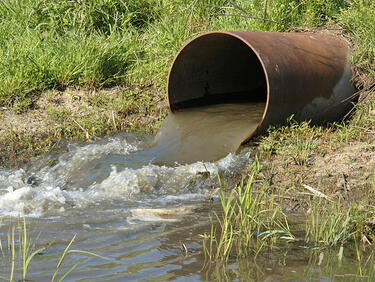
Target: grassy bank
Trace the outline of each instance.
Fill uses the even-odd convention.
[[[155,132],[167,112],[165,101],[165,85],[168,69],[177,51],[187,40],[204,31],[217,30],[288,31],[330,32],[346,38],[352,44],[353,82],[361,89],[359,103],[348,117],[334,124],[316,126],[306,122],[297,124],[291,117],[288,125],[280,128],[270,128],[267,134],[251,141],[254,145],[253,156],[256,161],[244,173],[244,181],[232,191],[221,191],[222,214],[218,215],[219,225],[204,237],[207,259],[225,261],[246,257],[257,257],[266,247],[271,249],[279,243],[297,242],[305,247],[323,248],[353,244],[358,248],[372,244],[375,239],[374,213],[375,179],[375,97],[373,85],[375,78],[375,0],[270,1],[178,0],[125,1],[115,0],[75,1],[5,0],[0,3],[0,166],[18,166],[32,157],[62,147],[63,140],[93,140],[103,135],[111,135],[121,131]],[[295,212],[304,217],[305,226],[303,230],[294,230],[289,223],[289,216]]]
[[[314,265],[320,267],[325,257],[334,251],[335,259],[328,258],[323,265],[335,261],[340,265],[344,256],[350,255],[357,270],[353,277],[372,280],[374,276],[372,265],[374,259],[375,223],[375,93],[367,90],[350,120],[323,126],[313,126],[309,122],[297,123],[290,117],[288,126],[269,129],[268,134],[253,140],[252,156],[254,160],[244,172],[241,182],[231,190],[220,188],[219,193],[222,211],[217,214],[209,234],[203,234],[203,246],[207,263],[206,267],[220,277],[241,277],[247,273],[246,269],[234,271],[227,266],[241,263],[250,260],[256,266],[258,261],[260,265],[271,256],[274,260],[284,249],[286,254],[307,250],[316,257]],[[336,272],[331,277],[336,277]]]
[[[359,94],[359,102],[351,113],[340,121],[322,126],[313,125],[308,122],[296,123],[291,116],[287,126],[269,129],[267,134],[252,140],[254,161],[244,174],[244,179],[240,185],[229,191],[221,190],[220,195],[222,210],[217,216],[218,224],[213,224],[211,234],[205,234],[204,247],[208,261],[232,262],[244,258],[255,258],[262,254],[268,255],[274,249],[290,244],[298,248],[316,249],[324,255],[324,250],[328,248],[337,250],[338,258],[342,257],[343,250],[354,249],[359,264],[361,263],[362,251],[372,246],[375,238],[374,216],[375,170],[375,105],[374,76],[375,42],[373,33],[375,29],[375,1],[312,1],[308,4],[301,1],[300,6],[304,6],[289,24],[310,30],[324,23],[323,28],[347,38],[352,43],[353,80],[361,90]],[[290,223],[290,218],[298,215],[301,224]],[[363,277],[361,267],[357,277]],[[282,19],[274,14],[273,19]]]
[[[173,1],[106,1],[102,0],[88,1],[49,2],[38,0],[16,1],[1,1],[0,6],[0,62],[0,149],[0,165],[17,166],[31,157],[58,147],[61,139],[93,139],[98,136],[124,131],[140,131],[155,132],[167,111],[165,103],[165,85],[168,69],[177,50],[189,39],[201,32],[213,30],[297,31],[326,29],[349,38],[353,44],[353,58],[357,85],[367,87],[374,75],[374,1],[274,1],[236,1],[240,9],[230,1],[190,1],[185,0]],[[266,17],[266,21],[230,15],[243,14],[258,17]]]

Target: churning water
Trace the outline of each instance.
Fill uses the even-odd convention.
[[[180,241],[185,242],[190,251],[201,250],[199,234],[209,227],[208,213],[212,208],[212,192],[217,186],[218,175],[224,183],[233,181],[250,160],[247,148],[235,154],[241,143],[257,125],[263,112],[264,105],[217,105],[169,115],[155,139],[147,135],[121,134],[87,144],[69,144],[67,152],[56,156],[51,155],[22,169],[0,169],[0,215],[3,219],[0,228],[0,235],[4,245],[12,224],[17,225],[18,215],[25,215],[29,224],[31,238],[37,238],[36,245],[41,246],[55,239],[56,244],[48,249],[44,254],[35,258],[30,272],[31,278],[40,281],[48,280],[53,273],[61,253],[71,238],[77,233],[76,248],[89,250],[107,257],[107,260],[77,255],[65,260],[66,270],[78,259],[83,261],[75,270],[72,279],[95,278],[99,280],[133,279],[157,277],[169,277],[175,270],[188,269],[190,264],[200,266],[196,259],[181,261]],[[9,262],[6,258],[1,264],[0,276],[9,274]],[[183,272],[174,275],[184,277]]]
[[[68,152],[53,159],[51,155],[48,160],[33,164],[27,169],[12,170],[0,169],[0,215],[9,215],[16,216],[21,213],[32,217],[65,215],[73,212],[78,208],[87,209],[94,203],[115,199],[122,200],[139,200],[146,202],[151,199],[156,200],[173,195],[188,194],[195,198],[206,193],[211,181],[224,172],[237,173],[250,158],[245,154],[234,155],[242,142],[256,127],[263,113],[264,104],[243,105],[226,104],[192,109],[169,115],[154,139],[145,135],[124,134],[81,146],[70,144]]]
[[[291,245],[269,252],[265,251],[258,255],[257,260],[241,260],[225,266],[218,264],[205,264],[200,234],[210,232],[210,216],[214,218],[213,211],[218,210],[218,205],[212,192],[218,185],[217,180],[219,175],[224,186],[232,187],[239,177],[242,170],[250,160],[248,151],[245,147],[235,154],[241,142],[257,125],[262,113],[262,105],[250,107],[239,105],[219,105],[170,115],[155,138],[146,135],[122,134],[87,144],[69,144],[67,152],[57,155],[50,155],[21,169],[0,169],[0,277],[9,277],[11,266],[11,242],[12,226],[16,226],[16,243],[19,238],[17,232],[19,214],[27,217],[29,240],[35,250],[54,241],[53,245],[33,258],[26,277],[34,281],[50,281],[65,248],[73,236],[78,234],[71,248],[91,251],[104,257],[92,257],[77,253],[68,255],[62,265],[59,277],[75,264],[80,263],[66,278],[70,281],[126,281],[149,280],[154,281],[177,280],[181,281],[204,280],[224,281],[237,279],[258,281],[303,280],[335,281],[337,277],[344,277],[357,271],[353,253],[337,264],[337,249],[324,255],[325,264],[320,265],[320,253]],[[20,279],[22,259],[15,261],[15,280]]]

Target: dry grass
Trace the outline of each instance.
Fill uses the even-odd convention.
[[[21,114],[15,114],[12,109],[2,111],[0,117],[0,166],[19,166],[32,157],[54,150],[60,149],[65,140],[93,140],[105,135],[110,135],[125,131],[154,133],[167,113],[167,108],[161,90],[153,86],[149,86],[142,89],[135,88],[131,89],[118,87],[98,90],[87,88],[69,88],[64,91],[51,90],[42,93],[32,109]]]

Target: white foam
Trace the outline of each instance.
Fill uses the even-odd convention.
[[[47,167],[43,168],[38,175],[41,175],[43,183],[47,183],[56,184],[63,186],[69,176],[89,162],[99,158],[104,155],[108,155],[114,153],[126,155],[137,150],[140,142],[138,141],[131,145],[126,138],[114,137],[110,137],[106,143],[101,142],[88,144],[81,147],[74,145],[69,145],[69,152],[65,153],[60,156],[56,165],[51,168]]]
[[[26,201],[31,199],[32,197],[32,189],[29,187],[25,187],[15,190],[11,190],[8,192],[0,196],[0,206],[2,210],[5,210],[9,212],[7,213],[14,213],[18,214],[23,211]]]
[[[16,216],[23,214],[30,216],[55,216],[62,215],[76,208],[84,208],[115,199],[120,201],[131,200],[135,203],[139,201],[144,203],[155,200],[160,202],[167,201],[187,201],[206,197],[209,192],[208,187],[217,181],[217,174],[227,170],[237,171],[249,161],[248,153],[244,152],[238,155],[230,154],[226,157],[216,162],[201,162],[173,167],[162,166],[147,164],[137,168],[121,168],[112,166],[108,175],[99,183],[94,183],[87,187],[77,187],[69,186],[69,177],[89,159],[94,160],[99,156],[112,152],[126,154],[137,150],[140,143],[140,140],[133,140],[131,144],[125,139],[118,137],[104,142],[71,148],[70,151],[60,156],[56,165],[52,167],[46,166],[37,171],[33,171],[33,175],[38,179],[34,184],[28,184],[27,179],[30,174],[22,169],[9,170],[0,168],[0,216],[9,215]],[[82,173],[81,177],[89,177]]]
[[[23,169],[13,170],[1,169],[0,167],[0,189],[7,189],[10,187],[14,188],[12,189],[17,189],[23,187],[25,184],[24,179],[26,178],[26,174],[24,170]]]

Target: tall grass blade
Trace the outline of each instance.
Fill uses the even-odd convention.
[[[10,281],[13,281],[14,271],[16,257],[15,250],[15,237],[14,239],[15,233],[15,227],[13,227],[12,230],[11,241],[11,266]]]
[[[68,245],[67,246],[64,251],[56,267],[56,269],[52,277],[51,281],[53,282],[58,272],[63,261],[64,260],[67,253],[70,247],[74,241],[76,237],[76,234],[75,234]]]
[[[83,250],[70,250],[66,253],[79,253],[88,255],[100,258],[107,260],[110,260],[110,258],[99,255],[92,252],[87,251]]]
[[[23,255],[23,280],[26,280],[26,274],[28,266],[28,265],[31,259],[35,254],[29,259],[27,259],[28,248],[27,247],[27,233],[26,220],[24,216],[23,218]],[[28,263],[25,262],[29,261],[28,262]]]
[[[67,275],[77,267],[79,263],[78,263],[74,265],[70,268],[70,269],[63,274],[58,281],[59,282],[63,280]]]
[[[23,270],[23,275],[25,281],[26,279],[26,275],[28,268],[29,265],[34,256],[44,251],[47,247],[44,247],[40,248],[29,255],[24,263]]]

